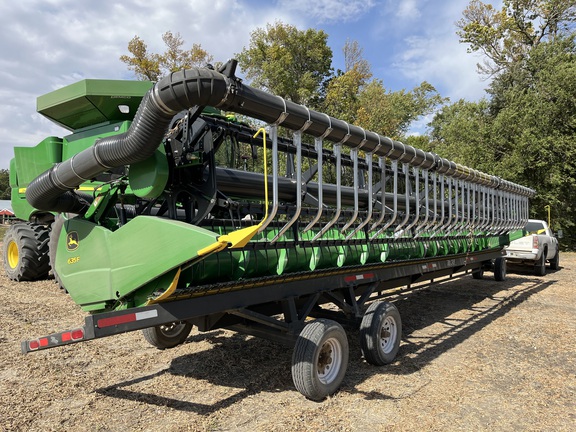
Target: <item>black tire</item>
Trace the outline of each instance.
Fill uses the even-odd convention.
[[[315,401],[319,401],[336,392],[341,384],[347,369],[349,354],[349,347],[346,334],[341,325],[334,321],[326,319],[318,319],[305,326],[297,339],[292,358],[292,376],[295,387],[307,398]]]
[[[193,327],[190,322],[174,322],[169,324],[147,328],[142,330],[145,339],[153,346],[161,350],[175,347],[183,343],[188,337]]]
[[[393,362],[398,352],[400,344],[402,332],[402,324],[400,314],[398,310],[393,304],[386,302],[375,302],[370,305],[363,317],[360,328],[360,342],[363,355],[366,361],[372,365],[381,366]]]
[[[560,258],[559,249],[556,253],[555,257],[551,260],[550,261],[550,268],[553,270],[559,270],[560,268]]]
[[[545,267],[546,261],[546,251],[543,251],[543,252],[540,258],[536,262],[534,266],[534,274],[537,276],[544,276],[546,273],[546,265]]]
[[[60,288],[67,292],[56,270],[55,263],[58,243],[61,232],[66,219],[61,213],[56,218],[54,222],[52,223],[49,240],[49,260],[51,269],[55,280],[58,284]]]
[[[21,223],[10,226],[6,232],[3,242],[3,263],[7,275],[11,280],[18,281],[30,281],[47,278],[50,268],[48,253],[49,229],[42,225],[27,223]]]
[[[506,268],[506,259],[503,257],[499,257],[494,260],[494,277],[496,281],[505,281],[507,273]]]
[[[473,279],[480,280],[482,280],[484,276],[484,270],[485,269],[481,268],[472,271],[472,275]]]

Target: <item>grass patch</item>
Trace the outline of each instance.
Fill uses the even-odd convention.
[[[0,225],[0,242],[3,238],[5,233],[9,227],[8,225]]]

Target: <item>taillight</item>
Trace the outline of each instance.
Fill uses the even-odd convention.
[[[47,347],[49,343],[47,338],[41,338],[29,342],[29,349],[32,350],[38,350],[38,349]]]
[[[62,342],[78,341],[84,338],[84,334],[83,329],[77,329],[71,331],[65,332],[61,334],[61,338]]]
[[[533,235],[533,249],[538,249],[539,247],[539,237],[535,235]]]
[[[71,333],[72,340],[75,341],[79,340],[84,338],[84,333],[83,329],[80,328],[80,329],[73,330]]]

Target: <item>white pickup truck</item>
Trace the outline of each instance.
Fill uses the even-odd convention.
[[[513,241],[505,248],[506,252],[506,260],[511,264],[528,264],[534,266],[534,273],[539,276],[545,275],[546,271],[546,263],[548,260],[551,269],[555,270],[559,269],[559,248],[558,241],[546,222],[541,220],[529,220],[524,229],[528,234],[521,238]]]

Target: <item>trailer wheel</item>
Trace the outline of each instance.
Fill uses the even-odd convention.
[[[543,251],[542,255],[541,256],[535,264],[534,269],[534,274],[537,276],[544,276],[546,273],[546,265],[545,267],[546,261],[546,251]]]
[[[318,319],[305,326],[297,339],[292,358],[292,376],[295,387],[307,398],[315,401],[319,401],[336,392],[342,381],[347,369],[349,354],[349,347],[346,334],[341,325],[334,321],[326,319]]]
[[[494,264],[494,277],[496,281],[505,281],[506,279],[506,259],[503,257],[499,257],[495,259]]]
[[[7,276],[12,280],[17,281],[29,281],[46,278],[49,272],[48,243],[49,230],[45,226],[31,223],[21,223],[10,226],[6,232],[3,242],[3,261]]]
[[[380,366],[391,363],[398,353],[402,331],[402,326],[400,314],[398,310],[393,304],[386,302],[375,302],[370,305],[363,317],[360,328],[360,341],[362,352],[366,361],[373,365]]]
[[[150,343],[153,346],[161,350],[175,347],[185,341],[189,335],[193,327],[191,323],[182,321],[143,329],[142,332],[146,341]]]
[[[482,280],[484,276],[484,271],[483,267],[472,271],[472,275],[473,279],[480,280]]]
[[[553,270],[559,270],[560,266],[560,257],[559,250],[558,250],[555,256],[551,261],[550,259],[550,268]]]

